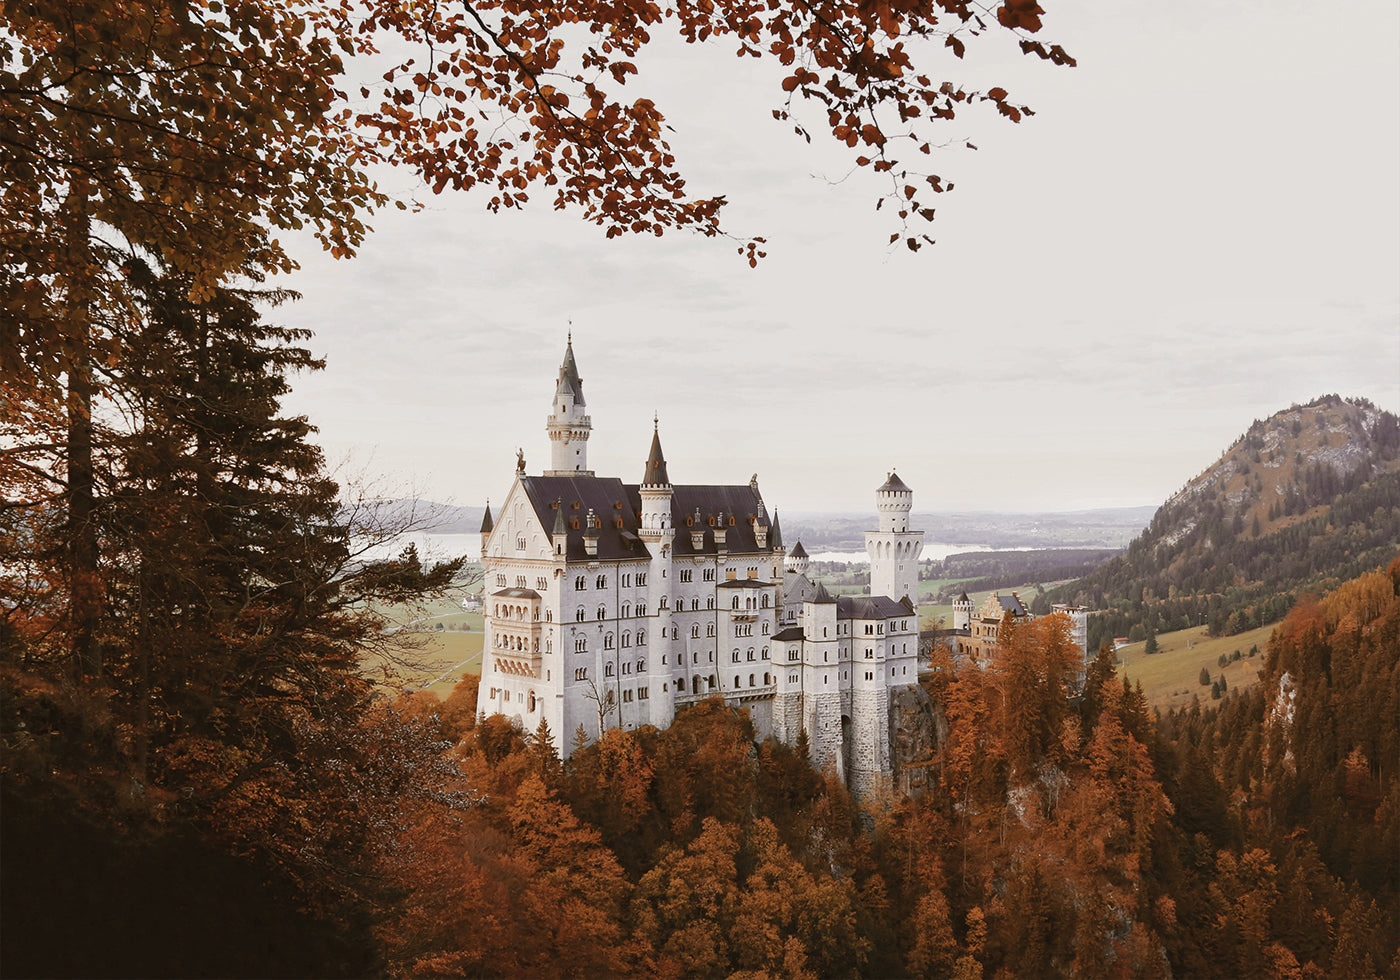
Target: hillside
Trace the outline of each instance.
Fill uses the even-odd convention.
[[[1105,612],[1090,618],[1090,644],[1137,629],[1159,632],[1206,624],[1213,636],[1233,634],[1278,620],[1298,595],[1383,566],[1400,551],[1400,419],[1362,399],[1342,399],[1332,394],[1254,422],[1221,458],[1166,501],[1125,553],[1079,581],[1052,591],[1047,601],[1074,601]]]

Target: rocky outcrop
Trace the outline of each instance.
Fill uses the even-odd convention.
[[[948,723],[941,710],[920,685],[893,689],[890,693],[890,760],[894,786],[899,793],[908,796],[920,795],[931,786],[938,767],[939,749],[948,736]]]

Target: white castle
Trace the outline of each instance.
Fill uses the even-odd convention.
[[[594,740],[607,728],[667,727],[682,706],[717,695],[748,710],[758,732],[795,744],[805,730],[814,766],[831,766],[858,793],[875,786],[891,773],[895,703],[918,683],[917,567],[924,533],[908,529],[913,493],[893,472],[877,492],[878,530],[865,532],[873,595],[834,598],[807,579],[807,557],[800,542],[787,554],[775,510],[771,521],[755,476],[747,485],[672,485],[656,429],[640,484],[595,475],[586,465],[590,422],[570,337],[547,424],[552,451],[551,469],[529,476],[520,455],[514,482],[493,522],[489,504],[482,527],[482,561],[485,571],[485,643],[478,708],[484,714],[501,713],[531,731],[544,719],[566,755],[578,727]]]

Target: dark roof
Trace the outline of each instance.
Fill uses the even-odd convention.
[[[651,554],[639,537],[640,487],[614,478],[572,475],[564,476],[522,476],[521,484],[542,526],[559,533],[567,533],[566,557],[571,561],[600,560],[647,559]],[[761,499],[750,485],[732,486],[677,486],[672,488],[672,523],[676,530],[673,546],[675,555],[715,554],[714,528],[709,521],[722,519],[726,533],[725,547],[730,555],[768,555],[772,548],[759,548],[750,518],[757,515]],[[587,513],[591,509],[599,520],[597,556],[588,555],[584,546]],[[693,548],[690,531],[694,525],[703,528],[701,549]],[[700,514],[700,525],[695,525],[696,511]]]
[[[758,579],[746,578],[738,578],[730,580],[726,580],[717,584],[716,588],[741,589],[760,589],[770,587],[772,583]]]
[[[493,521],[488,499],[480,530],[480,533],[489,533],[493,528]]]
[[[772,524],[769,532],[768,543],[772,548],[777,549],[782,547],[782,542],[777,510],[775,509],[773,516]]]
[[[788,641],[801,640],[805,639],[802,627],[798,626],[790,626],[779,631],[772,636],[773,641]]]
[[[1007,595],[996,595],[1004,612],[1010,612],[1016,616],[1025,616],[1029,615],[1028,611],[1017,595],[1013,594]]]
[[[814,596],[810,601],[817,603],[838,603],[838,600],[832,597],[825,587],[823,583],[818,582],[816,592]]]
[[[886,482],[877,490],[882,491],[907,491],[912,492],[908,486],[899,478],[895,472],[891,471]]]
[[[657,486],[665,486],[670,484],[669,478],[667,474],[666,464],[659,439],[659,430],[654,428],[654,435],[646,465],[642,485]]]
[[[751,519],[760,513],[761,496],[752,485],[674,485],[672,489],[672,522],[676,532],[673,547],[676,556],[716,553],[712,520],[718,522],[722,517],[725,533],[725,546],[728,554],[771,554],[772,546],[759,548]],[[626,488],[635,513],[640,513],[640,487],[629,484]],[[703,528],[702,545],[698,550],[692,546],[691,533],[697,526]],[[695,523],[697,510],[699,514],[699,524]]]
[[[492,597],[520,598],[529,599],[540,599],[539,593],[533,589],[516,587],[504,589],[491,593]]]
[[[790,556],[794,558],[803,558],[808,557],[808,555],[800,540],[799,540],[790,553]]]
[[[957,600],[959,602],[971,602],[965,591],[963,591],[959,596]]]
[[[842,596],[836,600],[838,605],[838,618],[848,618],[865,620],[898,618],[910,615],[909,608],[903,602],[883,596]]]
[[[635,537],[638,528],[637,507],[633,500],[635,488],[626,486],[618,479],[587,476],[527,476],[520,479],[522,486],[533,507],[542,527],[548,527],[561,534],[559,523],[564,521],[567,535],[566,557],[571,561],[587,561],[594,557],[601,559],[646,559],[651,556],[644,544]],[[584,545],[587,515],[591,509],[602,525],[596,530],[598,541],[596,557],[588,555]],[[558,501],[558,511],[553,506]]]

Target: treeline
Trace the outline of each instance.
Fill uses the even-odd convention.
[[[937,599],[947,601],[964,591],[977,592],[1008,588],[1029,583],[1052,582],[1083,577],[1119,553],[1118,549],[1045,549],[1043,550],[1003,552],[975,552],[952,555],[945,559],[921,564],[921,577],[932,579],[955,579],[959,581],[940,590]]]

